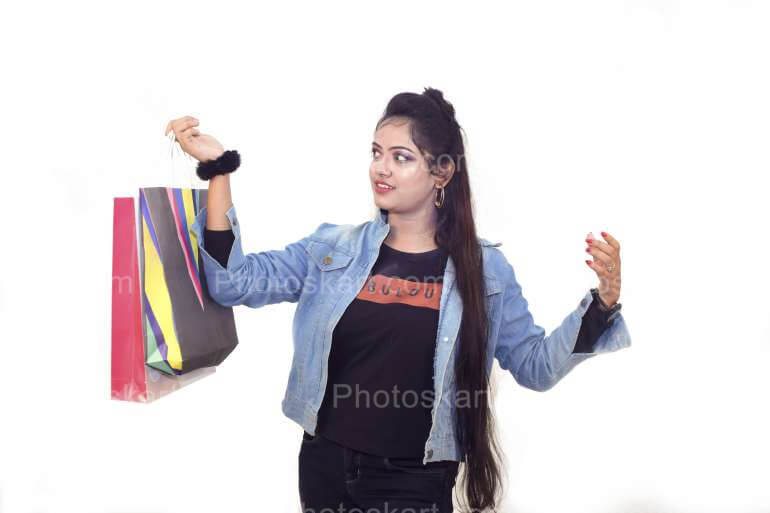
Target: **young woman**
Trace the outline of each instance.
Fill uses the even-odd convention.
[[[475,512],[495,507],[502,492],[500,460],[487,394],[494,357],[523,387],[546,391],[584,359],[630,346],[630,338],[620,310],[620,245],[614,237],[603,232],[605,241],[586,239],[593,260],[585,260],[601,281],[549,336],[533,321],[512,267],[497,245],[476,235],[463,137],[452,106],[437,89],[427,88],[422,94],[404,93],[393,96],[375,127],[369,176],[376,209],[375,219],[356,225],[321,224],[312,234],[279,250],[243,254],[239,226],[231,198],[229,174],[241,162],[212,137],[198,132],[198,120],[188,116],[168,123],[167,132],[173,130],[183,150],[199,160],[199,176],[210,180],[206,207],[201,210],[192,228],[198,240],[209,293],[219,304],[258,307],[283,301],[296,302],[293,363],[281,409],[304,429],[299,458],[299,490],[303,511],[413,511],[450,512],[460,463],[464,464],[458,502]]]

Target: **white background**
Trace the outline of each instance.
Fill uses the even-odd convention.
[[[214,375],[149,405],[109,400],[110,290],[113,197],[136,194],[138,186],[187,185],[193,164],[183,159],[173,178],[164,129],[170,119],[190,114],[202,120],[200,129],[241,152],[243,163],[231,180],[246,252],[279,249],[309,233],[321,222],[360,223],[371,217],[373,201],[367,175],[374,124],[392,95],[429,86],[443,90],[468,136],[468,159],[480,235],[498,242],[515,269],[536,321],[550,332],[597,281],[585,262],[585,233],[607,230],[620,241],[623,266],[621,304],[633,341],[631,348],[587,360],[545,394],[521,388],[496,366],[496,412],[508,473],[503,513],[599,513],[770,512],[768,413],[770,334],[767,174],[770,127],[770,9],[765,1],[588,0],[583,2],[539,0],[500,5],[442,2],[228,4],[187,2],[141,3],[28,2],[5,6],[0,28],[2,51],[3,230],[0,257],[0,312],[3,327],[0,384],[0,513],[161,513],[299,511],[297,460],[302,430],[279,410],[290,366],[292,303],[235,311],[241,343]]]

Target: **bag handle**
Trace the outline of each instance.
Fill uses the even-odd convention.
[[[173,131],[170,131],[167,136],[169,143],[169,152],[171,164],[169,168],[169,183],[172,188],[178,183],[180,188],[186,188],[195,189],[196,185],[201,186],[201,181],[194,170],[197,165],[197,161],[183,150]],[[187,166],[187,171],[185,174],[184,167],[180,172],[176,168],[180,165],[177,161],[184,157],[192,164]],[[177,183],[176,178],[180,174],[180,179]],[[175,159],[175,154],[179,155]]]

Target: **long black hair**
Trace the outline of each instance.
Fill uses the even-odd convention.
[[[434,239],[437,246],[446,248],[456,266],[456,282],[462,301],[463,309],[454,368],[456,403],[455,431],[462,455],[463,478],[458,483],[457,489],[464,488],[464,498],[473,512],[495,507],[502,490],[500,450],[496,440],[489,396],[489,378],[486,368],[488,325],[485,298],[482,251],[476,234],[463,131],[456,119],[454,106],[446,100],[440,90],[428,87],[420,94],[409,92],[397,93],[388,103],[383,114],[377,123],[377,128],[390,120],[402,118],[410,121],[410,133],[412,140],[427,160],[431,174],[443,176],[447,165],[453,163],[455,167],[454,175],[444,189],[443,205],[437,209],[437,224]]]

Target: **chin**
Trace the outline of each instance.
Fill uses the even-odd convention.
[[[382,208],[388,208],[387,205],[389,202],[385,200],[375,193],[374,198],[374,202],[377,207]]]

